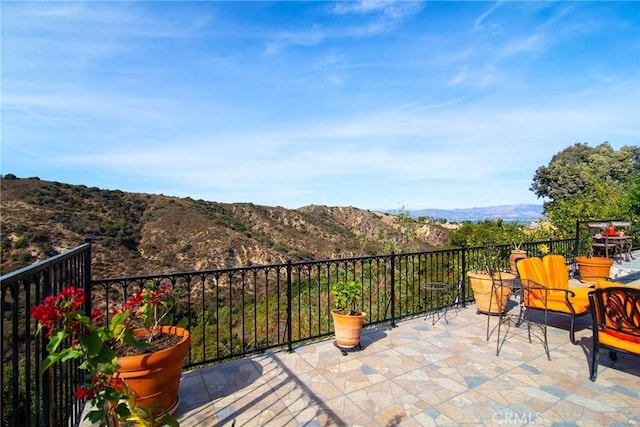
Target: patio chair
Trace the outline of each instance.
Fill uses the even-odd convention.
[[[497,331],[496,354],[498,356],[512,323],[517,327],[526,321],[529,342],[532,342],[531,324],[536,324],[540,327],[542,334],[540,338],[548,359],[551,361],[547,338],[547,317],[545,312],[543,321],[531,319],[523,309],[522,303],[518,314],[508,313],[510,297],[514,291],[524,292],[525,289],[535,289],[541,291],[540,294],[546,305],[547,293],[534,283],[529,281],[522,282],[515,280],[517,275],[499,270],[499,265],[503,257],[500,249],[491,244],[485,244],[484,248],[487,276],[491,282],[488,306],[497,305],[492,314],[497,314],[498,320],[497,325],[491,328],[491,309],[487,313],[487,341],[495,330]],[[527,298],[526,294],[522,293],[521,298]],[[504,327],[504,335],[501,333]]]
[[[591,310],[593,335],[592,358],[590,368],[590,381],[596,381],[599,355],[600,348],[608,349],[611,360],[617,360],[617,352],[640,356],[640,288],[613,283],[608,283],[602,287],[598,287],[588,294]]]
[[[575,337],[575,326],[576,318],[588,315],[589,311],[588,293],[590,288],[569,288],[568,283],[568,271],[562,255],[546,255],[546,263],[538,257],[522,259],[516,265],[523,284],[529,282],[529,287],[523,287],[523,303],[526,310],[541,310],[570,316],[570,339],[573,344],[577,344]],[[539,288],[533,288],[534,283]]]
[[[538,337],[543,345],[548,360],[551,360],[548,342],[547,333],[549,309],[551,301],[550,299],[553,295],[553,289],[548,288],[532,280],[521,278],[520,282],[521,286],[522,297],[521,301],[525,311],[519,315],[517,326],[521,326],[522,322],[526,322],[529,343],[533,342],[532,341],[531,325],[536,325],[539,329],[542,335]],[[532,316],[534,312],[541,312],[541,318]]]

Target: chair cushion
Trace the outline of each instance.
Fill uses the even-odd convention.
[[[517,264],[517,269],[524,284],[529,280],[550,288],[553,288],[549,273],[546,267],[549,266],[553,274],[557,289],[567,289],[568,287],[568,270],[564,261],[564,257],[560,255],[548,255],[542,260],[536,257],[520,260]],[[547,292],[547,309],[553,311],[570,314],[572,310],[566,305],[565,292],[560,290],[551,290]],[[573,307],[576,314],[583,314],[587,312],[589,308],[588,295],[590,288],[568,288],[576,294],[574,297],[570,297],[569,301]],[[540,289],[530,289],[525,291],[525,305],[531,308],[544,309],[544,290]]]
[[[543,259],[543,265],[546,271],[548,280],[547,284],[549,288],[564,289],[568,288],[569,278],[569,272],[564,255],[546,255]]]
[[[601,329],[598,334],[598,338],[600,343],[607,346],[621,349],[636,354],[640,354],[640,339],[637,337],[613,330],[607,329]]]
[[[589,310],[589,304],[588,293],[593,289],[587,288],[570,287],[569,290],[573,292],[576,296],[570,296],[569,300],[577,314],[580,313],[585,312]]]
[[[536,257],[521,259],[516,265],[520,277],[523,281],[530,280],[548,287],[548,275],[544,267],[543,262],[540,258]]]
[[[571,314],[571,309],[567,306],[565,296],[566,292],[558,290],[552,290],[547,292],[547,310],[569,314]],[[577,291],[575,297],[570,297],[569,300],[576,314],[585,314],[589,309],[588,295],[589,288],[581,288],[573,289],[572,287],[571,291]],[[529,298],[525,297],[525,305],[530,308],[539,309],[544,309],[544,291],[536,290],[529,290]]]
[[[609,287],[624,287],[639,288],[640,290],[640,285],[636,285],[619,283],[606,280],[607,279],[598,279],[595,285],[595,288],[598,289]]]

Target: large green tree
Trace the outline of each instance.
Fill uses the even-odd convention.
[[[544,208],[546,216],[562,235],[573,235],[576,220],[626,218],[638,221],[637,202],[633,197],[633,191],[640,192],[637,178],[640,173],[640,146],[623,146],[616,152],[607,142],[594,147],[583,143],[577,143],[554,155],[549,164],[538,168],[534,176],[531,190],[540,198],[544,199]]]

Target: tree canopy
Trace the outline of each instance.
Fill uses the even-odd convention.
[[[640,193],[640,183],[638,179],[640,172],[640,146],[623,146],[617,152],[606,142],[592,148],[584,143],[578,143],[566,148],[553,156],[549,164],[538,168],[535,173],[531,189],[538,197],[544,199],[544,209],[547,219],[552,222],[563,235],[573,235],[576,220],[619,218],[631,219],[637,222],[640,218],[638,197]]]

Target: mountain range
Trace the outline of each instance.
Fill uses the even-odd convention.
[[[0,179],[0,226],[0,273],[5,274],[83,244],[86,236],[92,236],[92,273],[95,278],[117,277],[259,265],[295,261],[315,260],[398,252],[430,250],[447,244],[454,224],[427,219],[446,217],[448,221],[502,215],[506,219],[530,218],[539,212],[534,205],[453,210],[421,210],[410,213],[420,220],[408,222],[389,212],[372,211],[353,207],[335,207],[312,205],[295,209],[255,205],[251,203],[222,203],[152,194],[134,193],[41,180],[37,178],[22,179],[6,175]]]
[[[0,272],[4,274],[65,251],[84,243],[85,236],[92,235],[92,273],[95,278],[117,277],[259,265],[295,261],[314,260],[388,253],[392,250],[401,251],[429,250],[447,244],[450,230],[445,225],[425,223],[405,223],[392,214],[349,207],[331,207],[314,205],[293,209],[255,205],[251,203],[222,203],[142,193],[134,193],[47,181],[36,178],[23,179],[5,176],[0,181],[1,199]]]
[[[458,209],[424,209],[409,211],[409,213],[415,220],[422,217],[439,220],[444,219],[450,222],[475,221],[481,221],[487,219],[496,219],[500,218],[507,222],[529,223],[543,218],[543,206],[535,204],[514,204],[512,205],[504,205]],[[397,213],[397,211],[389,210],[388,213]]]

